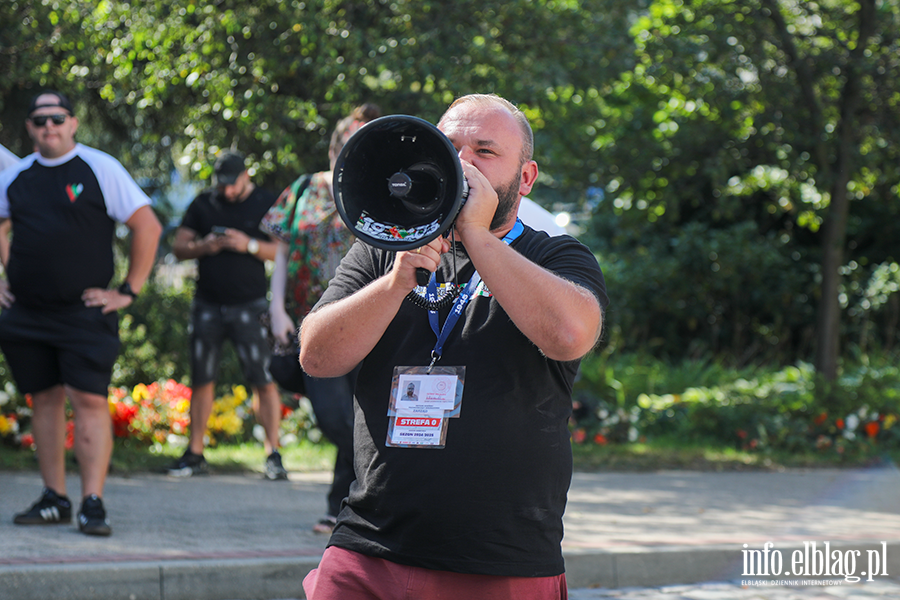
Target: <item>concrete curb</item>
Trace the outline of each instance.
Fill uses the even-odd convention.
[[[567,580],[571,588],[600,587],[611,588],[648,587],[697,583],[709,581],[720,581],[774,579],[830,579],[842,577],[825,577],[821,575],[749,575],[744,573],[744,560],[740,550],[730,545],[705,547],[683,547],[677,546],[648,550],[644,548],[635,548],[631,551],[621,549],[607,554],[566,554]],[[881,541],[864,544],[832,544],[830,549],[842,552],[859,552],[857,575],[863,570],[868,551],[882,549]],[[900,575],[900,541],[891,541],[886,545],[887,565],[881,565],[890,576]],[[777,546],[786,558],[796,551],[804,552],[803,544]]]
[[[0,586],[4,600],[94,600],[98,599],[157,600],[269,600],[277,598],[304,598],[301,583],[306,574],[318,564],[319,556],[273,556],[228,559],[168,560],[98,563],[19,565],[0,566]],[[649,550],[645,548],[619,549],[615,552],[574,552],[566,554],[567,579],[570,588],[621,588],[689,584],[707,581],[733,581],[743,579],[774,579],[770,577],[744,575],[743,554],[731,545],[714,547],[676,546]],[[900,574],[900,540],[887,543],[887,564],[882,567],[891,575]],[[882,548],[880,541],[867,544],[831,545],[831,549],[843,553],[859,551],[859,565],[864,565],[867,551]],[[802,544],[778,546],[785,556],[803,548]],[[794,576],[794,580],[811,577]]]
[[[35,565],[10,567],[0,567],[0,586],[4,600],[80,600],[115,599],[138,600],[199,600],[250,599],[271,600],[275,598],[304,598],[301,583],[306,574],[318,565],[319,557],[292,557],[186,561],[132,562],[96,564]]]

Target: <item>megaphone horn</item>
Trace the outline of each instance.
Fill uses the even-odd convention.
[[[403,170],[398,171],[389,178],[388,185],[390,194],[399,199],[406,209],[413,213],[424,216],[439,208],[443,197],[443,177],[438,167],[431,162],[419,162]]]
[[[335,202],[341,218],[354,235],[372,246],[391,251],[409,251],[424,245],[446,232],[453,224],[467,194],[468,189],[457,153],[449,139],[433,125],[419,118],[406,115],[392,115],[373,120],[357,131],[347,142],[337,158],[333,181]]]

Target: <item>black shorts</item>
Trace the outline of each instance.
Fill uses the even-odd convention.
[[[192,385],[196,387],[216,380],[223,342],[229,338],[236,350],[244,375],[251,386],[262,386],[273,381],[269,369],[271,352],[267,339],[267,331],[259,319],[268,309],[268,303],[265,297],[251,302],[235,305],[223,305],[195,299],[192,307],[191,326],[191,339]]]
[[[99,307],[77,307],[59,311],[32,309],[16,303],[0,312],[0,345],[20,393],[35,393],[63,384],[85,392],[107,395],[112,369],[119,352],[118,315],[114,312],[104,315]]]

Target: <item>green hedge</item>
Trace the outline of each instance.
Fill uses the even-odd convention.
[[[804,363],[776,370],[758,369],[730,370],[712,361],[686,361],[678,365],[667,365],[646,356],[608,357],[596,354],[586,360],[575,388],[575,416],[573,420],[576,442],[606,444],[663,438],[693,444],[707,444],[761,452],[772,451],[795,453],[820,452],[848,455],[877,454],[879,450],[900,450],[900,370],[896,366],[896,357],[886,358],[877,366],[863,363],[845,369],[839,380],[829,387],[817,379],[811,365]],[[826,410],[822,397],[828,397],[831,410]]]

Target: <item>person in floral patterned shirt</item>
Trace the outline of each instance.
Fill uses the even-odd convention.
[[[310,378],[300,370],[296,347],[297,331],[301,321],[322,295],[341,260],[353,243],[353,236],[343,223],[334,203],[332,185],[333,172],[329,171],[300,176],[281,195],[261,222],[261,228],[279,241],[274,270],[271,277],[271,299],[269,310],[272,334],[276,343],[276,352],[289,357],[291,383],[276,374],[276,359],[273,359],[273,375],[285,388],[303,392],[311,402],[320,430],[337,448],[333,482],[327,498],[327,514],[312,528],[318,533],[331,533],[343,499],[347,496],[350,485],[355,478],[353,463],[353,390],[355,386],[356,371],[334,379]],[[372,104],[364,104],[337,123],[328,151],[332,170],[342,148],[349,138],[366,123],[380,116],[380,109]]]

